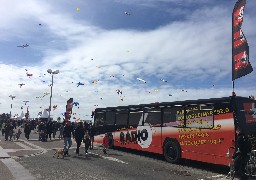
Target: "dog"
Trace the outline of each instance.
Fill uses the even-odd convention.
[[[54,155],[53,156],[54,158],[56,154],[57,155],[57,159],[60,157],[58,156],[62,156],[63,160],[64,158],[64,149],[56,149]]]

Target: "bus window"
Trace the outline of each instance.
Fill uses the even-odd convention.
[[[96,127],[97,126],[104,125],[105,119],[105,113],[103,112],[96,112],[95,117],[94,123]]]
[[[106,112],[106,120],[105,124],[108,125],[114,125],[115,121],[115,112]]]
[[[164,108],[163,111],[163,126],[179,126],[177,127],[182,126],[183,128],[184,124],[184,112],[181,107],[169,107],[171,108],[167,107],[169,108]]]
[[[150,125],[157,126],[161,126],[161,110],[159,107],[158,109],[154,109],[146,110],[144,116],[144,125],[148,124]]]
[[[140,121],[143,117],[143,112],[141,111],[137,111],[139,112],[130,112],[129,117],[129,126],[134,126],[143,125],[138,123],[140,122]]]
[[[116,113],[116,125],[127,125],[128,115],[128,113]]]
[[[186,125],[184,126],[191,128],[213,128],[214,122],[213,114],[214,114],[213,106],[209,105],[198,105],[194,106],[186,107]]]

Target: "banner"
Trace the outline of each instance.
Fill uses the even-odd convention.
[[[71,117],[73,104],[73,98],[70,98],[67,102],[65,116],[65,122],[69,121]]]
[[[249,46],[247,41],[241,28],[243,21],[243,17],[246,1],[247,0],[238,0],[235,5],[232,16],[232,82],[236,79],[246,75],[252,72],[254,70],[253,69],[249,61]]]

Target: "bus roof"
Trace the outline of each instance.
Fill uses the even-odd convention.
[[[97,108],[96,107],[95,112],[108,112],[127,111],[127,110],[131,111],[135,111],[142,110],[146,108],[172,107],[179,106],[183,106],[187,105],[189,106],[201,104],[210,105],[216,103],[230,103],[232,96],[228,96],[230,97],[214,98],[206,99],[190,100],[180,101],[168,102],[164,102],[145,104],[134,105],[120,106],[115,107]],[[249,99],[245,97],[236,96],[235,98],[237,99],[241,98],[245,99]]]

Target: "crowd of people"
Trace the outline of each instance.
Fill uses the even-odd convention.
[[[77,145],[76,152],[77,155],[80,155],[79,149],[82,142],[85,143],[85,153],[88,153],[88,149],[93,149],[93,145],[95,132],[91,122],[89,123],[85,121],[76,123],[68,121],[66,122],[59,122],[46,119],[42,119],[28,120],[25,119],[21,120],[17,120],[11,119],[8,115],[2,114],[0,117],[0,127],[2,132],[2,136],[4,136],[6,141],[19,140],[21,134],[24,133],[26,139],[29,140],[30,136],[32,130],[38,134],[38,140],[44,142],[54,139],[64,139],[64,155],[69,156],[68,151],[72,144],[72,138],[75,139]],[[22,133],[22,129],[23,127],[23,131]]]

